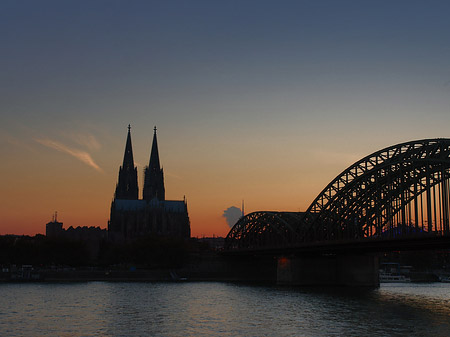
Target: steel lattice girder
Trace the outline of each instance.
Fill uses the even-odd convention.
[[[300,241],[331,239],[329,225],[334,226],[334,235],[342,224],[349,223],[349,216],[356,216],[360,219],[364,213],[367,216],[372,204],[372,211],[384,212],[388,207],[392,209],[393,200],[400,198],[404,192],[414,185],[419,187],[413,194],[409,194],[409,201],[446,178],[442,176],[438,179],[434,174],[438,172],[446,172],[450,167],[450,139],[431,139],[410,142],[396,145],[379,151],[362,159],[345,170],[338,176],[321,192],[308,209],[302,220],[304,224]],[[378,225],[378,232],[390,219],[385,217],[382,223]],[[427,176],[430,180],[430,185],[424,186],[421,182]],[[394,215],[399,211],[398,207],[390,210],[390,216]],[[359,228],[360,232],[363,233],[363,228]],[[360,225],[367,225],[366,221]],[[383,196],[377,199],[376,195]]]
[[[450,160],[450,139],[425,139],[396,145],[383,149],[363,158],[345,170],[326,186],[304,213],[286,212],[254,212],[240,219],[227,235],[226,242],[228,248],[250,248],[300,244],[310,242],[339,239],[350,239],[356,237],[367,237],[371,227],[374,235],[380,235],[394,216],[401,211],[405,204],[449,178]]]
[[[240,219],[230,231],[226,238],[226,242],[227,248],[245,248],[272,247],[289,244],[292,240],[292,236],[295,235],[296,228],[301,218],[302,213],[290,212],[253,212]]]

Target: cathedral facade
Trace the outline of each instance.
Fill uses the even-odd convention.
[[[123,162],[119,170],[119,174],[114,197],[111,206],[110,219],[108,223],[108,237],[115,241],[131,240],[148,235],[182,238],[190,238],[190,223],[187,208],[186,200],[165,200],[164,176],[163,171],[160,165],[156,131],[155,126],[149,164],[145,169],[144,175],[143,198],[139,200],[139,194],[137,174],[137,169],[134,164],[130,127],[129,125]]]

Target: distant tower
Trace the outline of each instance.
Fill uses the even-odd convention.
[[[159,156],[158,149],[156,131],[156,125],[154,128],[153,142],[152,145],[150,158],[148,167],[145,168],[145,172],[143,194],[143,199],[148,201],[156,198],[161,201],[165,201],[165,194],[164,181],[163,170],[160,166]]]
[[[131,140],[130,125],[128,125],[128,132],[125,150],[124,156],[123,163],[119,170],[119,175],[118,184],[116,185],[115,198],[120,199],[137,200],[138,198],[137,168],[134,165],[132,146]]]
[[[46,236],[49,237],[58,237],[63,235],[64,234],[63,223],[57,221],[57,213],[56,211],[52,217],[52,221],[46,224]]]

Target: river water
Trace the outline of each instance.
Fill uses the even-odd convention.
[[[0,336],[434,336],[450,336],[450,283],[416,284],[382,284],[379,289],[362,291],[347,289],[298,288],[250,285],[214,282],[159,283],[118,283],[88,282],[84,283],[54,283],[0,284]]]

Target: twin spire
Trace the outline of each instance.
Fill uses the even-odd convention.
[[[144,179],[143,198],[145,200],[151,200],[155,198],[162,201],[165,200],[165,196],[164,179],[163,170],[160,166],[159,156],[156,133],[157,129],[155,125],[151,152],[150,156],[149,165],[145,169]]]
[[[155,171],[160,169],[160,165],[158,148],[157,141],[156,133],[157,129],[155,125],[154,130],[154,132],[152,145],[150,158],[148,167],[152,169],[151,170]]]
[[[137,168],[134,165],[131,138],[131,126],[128,124],[128,131],[123,163],[119,170],[119,180],[116,188],[115,199],[123,199],[138,200]],[[156,132],[157,130],[155,125],[149,164],[145,169],[143,195],[143,199],[148,201],[156,198],[159,200],[165,200],[165,195],[163,171],[160,167],[159,155],[158,150]]]
[[[128,127],[128,131],[126,144],[124,158],[122,167],[124,168],[126,167],[127,169],[134,168],[134,162],[132,149],[131,138],[131,132],[130,134],[131,127],[129,123]]]
[[[118,182],[116,186],[115,197],[117,199],[122,199],[133,200],[138,199],[137,169],[134,165],[130,129],[132,128],[128,124],[128,131],[123,163],[119,170]]]

